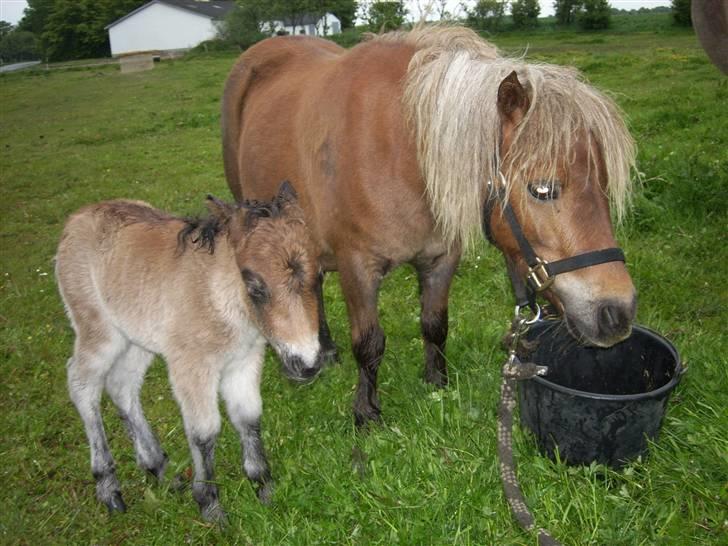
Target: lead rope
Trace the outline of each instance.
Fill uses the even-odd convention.
[[[521,362],[516,353],[522,335],[526,333],[528,327],[540,318],[540,308],[534,318],[529,320],[521,315],[521,306],[516,306],[515,316],[505,340],[509,347],[509,355],[502,369],[502,377],[498,415],[498,444],[497,449],[500,462],[500,474],[505,496],[518,523],[527,532],[537,531],[539,546],[561,546],[560,542],[555,539],[543,528],[536,528],[535,519],[526,504],[516,475],[512,444],[513,412],[516,406],[515,392],[517,381],[545,375],[549,368],[529,362]]]

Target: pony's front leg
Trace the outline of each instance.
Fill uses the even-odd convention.
[[[324,364],[329,363],[339,362],[339,356],[337,347],[332,338],[326,317],[323,293],[324,273],[323,271],[318,274],[316,286],[316,294],[318,303],[319,323],[319,341],[321,348],[321,353]]]
[[[414,265],[417,271],[420,290],[421,310],[421,329],[423,338],[425,357],[424,377],[426,381],[441,387],[447,385],[448,380],[445,353],[445,349],[448,332],[448,299],[451,282],[460,260],[460,250],[430,259],[416,261]]]
[[[378,291],[385,269],[385,264],[378,263],[373,257],[365,255],[339,257],[339,267],[342,290],[346,302],[351,327],[352,347],[359,369],[359,377],[354,404],[354,416],[356,425],[360,427],[371,421],[379,420],[381,412],[377,391],[377,380],[378,368],[384,354],[386,339],[383,331],[379,324],[377,308]]]
[[[268,504],[272,498],[273,484],[260,432],[260,421],[262,413],[262,401],[260,393],[260,385],[265,344],[262,337],[248,353],[229,363],[225,369],[221,381],[221,392],[226,404],[228,414],[240,437],[243,469],[250,480],[257,485],[257,495],[262,503]]]
[[[226,523],[226,515],[219,502],[218,488],[214,481],[214,452],[216,440],[220,430],[220,418],[218,406],[218,387],[222,363],[211,357],[195,359],[193,353],[174,359],[168,359],[171,383],[182,414],[186,434],[194,466],[194,475],[192,487],[193,498],[197,501],[202,516],[206,521]]]

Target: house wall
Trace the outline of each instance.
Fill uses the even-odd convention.
[[[323,36],[325,29],[326,31],[326,35],[330,35],[337,34],[341,33],[341,24],[339,19],[334,15],[330,13],[326,13],[326,15],[317,23],[316,28],[316,34]],[[324,18],[326,22],[326,29],[324,27]]]
[[[109,28],[109,34],[112,56],[139,51],[157,51],[187,49],[191,48],[206,40],[214,38],[217,34],[217,29],[212,19],[167,5],[155,3]]]

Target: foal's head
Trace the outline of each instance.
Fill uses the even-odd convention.
[[[510,193],[509,200],[517,215],[526,237],[540,257],[548,261],[554,261],[590,251],[615,247],[610,213],[609,194],[620,206],[625,196],[629,173],[623,171],[634,153],[631,140],[611,102],[599,95],[579,96],[578,91],[566,91],[562,97],[545,98],[543,93],[535,111],[529,94],[513,73],[502,81],[498,93],[498,111],[501,118],[500,166]],[[564,315],[572,332],[586,342],[600,346],[609,346],[629,336],[636,309],[635,289],[623,262],[615,261],[559,274],[544,294]],[[523,276],[527,268],[515,239],[502,215],[495,213],[490,221],[495,241]],[[593,93],[583,83],[582,92]],[[545,108],[559,113],[555,116]]]
[[[295,193],[289,182],[284,182],[275,198],[269,202],[247,202],[235,207],[209,197],[208,206],[214,216],[228,226],[228,235],[234,251],[250,316],[281,358],[283,372],[290,378],[297,381],[305,381],[314,377],[320,370],[322,362],[318,337],[318,309],[315,289],[317,280],[318,268],[314,246]]]

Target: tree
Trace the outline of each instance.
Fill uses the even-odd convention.
[[[513,0],[511,3],[511,10],[514,26],[517,28],[535,28],[538,24],[538,18],[540,11],[540,6],[538,0]]]
[[[488,30],[493,31],[500,27],[505,11],[505,1],[499,0],[478,0],[473,9],[467,11],[467,20],[469,25],[474,28],[480,30]]]
[[[403,25],[407,11],[402,0],[397,1],[379,1],[371,3],[365,11],[365,17],[368,23],[370,30],[374,32],[380,32],[398,29]]]
[[[691,0],[672,0],[671,6],[674,23],[679,26],[692,26],[691,11]]]
[[[553,4],[555,11],[555,15],[558,25],[567,26],[575,22],[577,14],[581,5],[581,0],[555,0]]]
[[[609,28],[611,21],[611,17],[610,8],[608,0],[583,0],[581,10],[579,11],[577,19],[580,27],[586,30],[597,30]]]
[[[32,32],[15,29],[3,35],[0,39],[0,63],[18,62],[38,59],[39,55],[35,36]]]
[[[1,39],[11,32],[14,28],[12,24],[8,22],[4,21],[0,21],[0,39]]]
[[[221,39],[229,44],[237,46],[241,49],[246,49],[267,36],[263,32],[264,25],[270,21],[270,16],[268,8],[267,10],[268,3],[254,2],[238,2],[218,26],[218,31]]]
[[[51,13],[55,0],[27,0],[28,5],[25,10],[22,18],[18,25],[18,29],[33,32],[36,36],[40,36],[45,29],[46,23]]]

